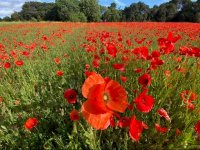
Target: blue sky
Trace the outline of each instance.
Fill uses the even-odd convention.
[[[0,0],[0,16],[1,18],[5,16],[9,16],[15,11],[20,11],[22,6],[26,1],[30,1],[31,0]],[[99,2],[101,5],[108,6],[111,4],[109,3],[116,2],[118,6],[118,8],[125,8],[123,7],[128,6],[132,3],[138,2],[139,0],[104,0],[99,0]],[[140,0],[141,1],[145,2],[147,4],[151,7],[156,4],[158,5],[164,2],[166,2],[169,0]],[[47,2],[55,2],[55,0],[33,0],[31,1]]]

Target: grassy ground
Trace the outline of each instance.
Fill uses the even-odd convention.
[[[181,55],[179,50],[186,46],[190,51],[195,47],[200,48],[200,24],[174,23],[92,23],[88,24],[80,23],[0,23],[0,98],[0,149],[124,149],[174,149],[178,148],[193,149],[199,149],[200,144],[197,139],[198,135],[194,129],[195,124],[200,120],[200,106],[199,97],[200,91],[199,87],[200,81],[200,62],[199,57],[193,54]],[[129,135],[129,126],[122,128],[118,126],[113,127],[109,127],[105,130],[95,130],[89,125],[81,113],[81,106],[86,100],[82,95],[81,88],[86,78],[85,71],[85,64],[91,65],[88,71],[93,71],[98,73],[105,77],[109,77],[121,84],[123,88],[127,91],[128,102],[133,105],[133,109],[128,109],[123,113],[119,113],[121,117],[125,116],[129,118],[134,115],[140,120],[145,122],[149,128],[142,133],[139,141],[134,141]],[[181,35],[181,39],[176,42],[172,42],[175,46],[173,51],[167,54],[161,53],[160,59],[165,63],[152,69],[152,58],[146,58],[141,54],[133,54],[134,48],[140,48],[144,46],[148,48],[148,56],[151,56],[151,52],[156,50],[160,52],[160,47],[157,40],[160,38],[167,38],[169,32],[173,32],[173,36]],[[143,90],[137,79],[143,74],[148,72],[152,79],[151,83],[148,87],[148,95],[151,95],[155,101],[153,108],[149,113],[143,113],[138,110],[134,102],[135,99]],[[62,94],[69,88],[77,90],[78,95],[76,104],[69,104]],[[188,100],[192,91],[197,95],[197,99],[192,102],[194,109],[190,109],[180,96],[181,92],[189,90],[190,94],[186,95]],[[24,125],[28,118],[34,118],[38,119],[38,124],[31,130],[25,129]],[[164,107],[171,119],[171,123],[158,115],[157,110]],[[117,50],[116,57],[111,57],[106,50],[109,43],[114,44]],[[80,121],[75,121],[70,120],[70,112],[74,109],[80,111]],[[165,133],[161,133],[155,129],[155,122],[169,130]],[[125,71],[122,72],[112,67],[117,63],[121,63],[125,64]],[[133,71],[138,68],[143,68],[139,74]],[[56,75],[59,70],[63,72],[62,76]],[[127,81],[123,83],[121,76],[126,77]],[[23,61],[23,65],[16,64],[18,60]],[[9,63],[10,67],[5,67],[5,63]],[[145,38],[143,42],[137,42],[143,38]],[[180,131],[180,135],[176,133],[177,129]],[[101,54],[103,48],[105,53]],[[119,120],[115,118],[116,124]]]

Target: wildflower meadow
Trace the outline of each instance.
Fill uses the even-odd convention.
[[[147,149],[200,149],[200,23],[159,23],[155,22],[131,23],[79,23],[47,22],[33,23],[29,22],[23,23],[9,23],[1,22],[0,27],[0,149],[37,149],[100,150],[109,150],[114,149],[118,150]]]

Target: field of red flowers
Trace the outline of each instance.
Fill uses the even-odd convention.
[[[72,23],[43,22],[45,23],[0,23],[0,30],[0,149],[106,149],[178,149],[200,149],[200,38],[200,24],[180,23]]]

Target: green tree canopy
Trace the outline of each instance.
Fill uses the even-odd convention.
[[[117,7],[116,3],[111,3],[110,7],[108,7],[108,8],[102,16],[102,20],[104,21],[113,22],[117,22],[121,20],[121,15],[122,17],[121,11],[116,8]]]
[[[125,7],[124,12],[123,10],[123,15],[125,19],[125,21],[146,21],[148,18],[150,11],[150,10],[149,6],[145,4],[142,2],[137,2],[139,3],[134,3],[129,6],[130,7]]]
[[[80,10],[86,17],[89,23],[90,22],[95,22],[100,21],[101,14],[100,9],[100,7],[97,0],[80,0],[80,5],[79,3],[80,9]]]

